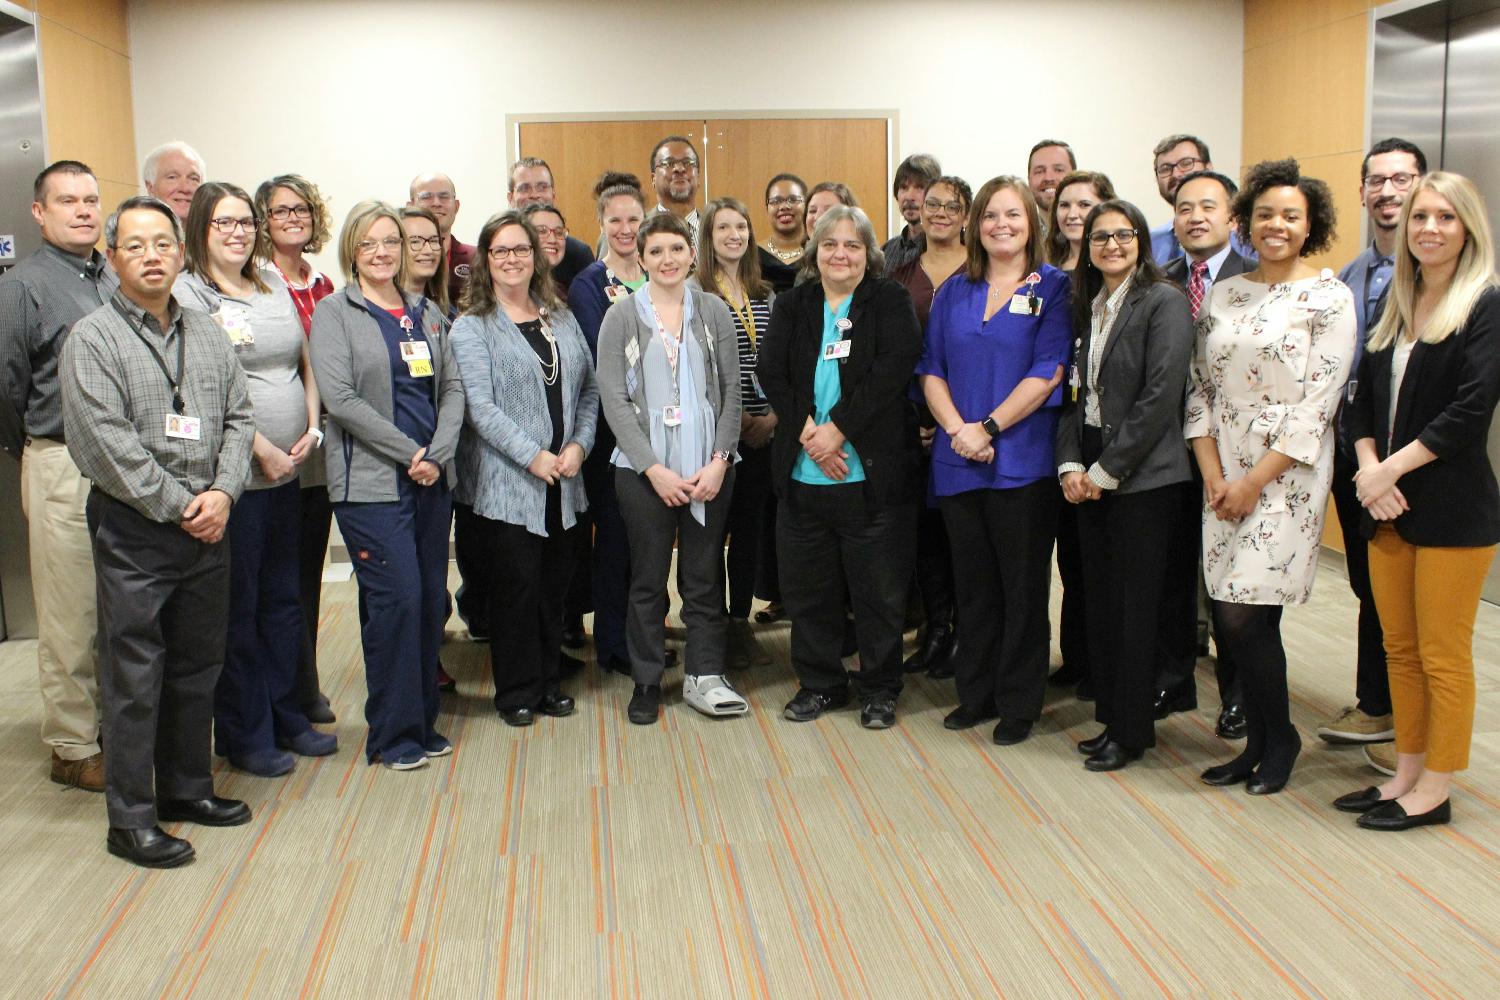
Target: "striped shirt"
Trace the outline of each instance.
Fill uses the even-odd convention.
[[[748,312],[756,330],[756,335],[753,342],[745,325],[745,314],[740,308],[726,301],[735,325],[739,359],[739,379],[744,413],[754,416],[762,416],[770,413],[770,404],[757,390],[755,375],[760,340],[768,329],[771,309],[770,299],[750,299]]]

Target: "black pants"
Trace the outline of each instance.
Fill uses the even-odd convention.
[[[677,549],[677,587],[682,600],[681,616],[688,632],[683,671],[688,675],[715,675],[724,673],[727,621],[724,611],[723,539],[735,483],[735,470],[727,471],[719,494],[705,505],[705,524],[698,524],[690,506],[668,507],[645,477],[625,468],[615,468],[615,493],[629,540],[631,573],[626,633],[633,678],[637,684],[659,684],[665,669],[665,620],[674,541]]]
[[[766,508],[772,500],[770,450],[768,446],[755,449],[741,446],[741,460],[735,467],[735,478],[727,524],[729,534],[726,561],[728,585],[728,612],[731,618],[746,619],[750,614],[764,543],[763,534],[767,522]]]
[[[1079,670],[1083,678],[1090,677],[1090,650],[1084,558],[1079,539],[1079,507],[1064,501],[1059,507],[1056,544],[1056,559],[1062,587],[1059,633],[1059,645],[1063,663],[1069,668]]]
[[[1359,601],[1358,621],[1356,695],[1358,708],[1370,716],[1390,715],[1392,711],[1382,630],[1370,585],[1367,543],[1358,530],[1363,507],[1356,498],[1353,480],[1358,465],[1339,447],[1335,456],[1332,493],[1344,543],[1347,572],[1350,588]]]
[[[782,602],[779,571],[779,562],[776,544],[778,513],[781,502],[773,493],[764,509],[760,562],[755,588],[756,596],[774,605]]]
[[[1088,634],[1097,721],[1105,725],[1111,737],[1128,749],[1143,749],[1155,745],[1153,709],[1159,618],[1168,566],[1161,556],[1178,530],[1182,508],[1179,484],[1160,488],[1118,495],[1107,490],[1100,499],[1075,506],[1090,617]]]
[[[583,465],[583,475],[594,530],[590,559],[595,654],[601,667],[613,656],[623,661],[629,659],[626,624],[631,574],[629,539],[616,494],[616,468],[609,463],[614,441],[611,435],[608,447],[597,444]]]
[[[975,490],[940,499],[953,550],[958,626],[963,638],[955,667],[958,695],[964,707],[996,710],[1003,719],[1039,720],[1045,693],[1049,646],[1048,604],[1051,555],[1061,494],[1057,481],[1049,478],[1018,488]]]
[[[229,543],[208,544],[197,542],[177,524],[158,523],[94,488],[85,508],[93,543],[99,630],[99,680],[102,702],[107,815],[110,827],[144,829],[157,825],[156,799],[202,799],[213,795],[210,746],[214,689],[224,660],[229,596]]]
[[[332,509],[326,485],[303,487],[300,492],[300,529],[298,571],[300,604],[302,611],[302,636],[296,683],[296,702],[306,711],[318,707],[322,697],[317,664],[317,645],[319,629],[322,579],[332,523]]]
[[[937,628],[951,628],[954,620],[954,592],[951,548],[941,510],[923,505],[918,512],[915,564],[915,577],[928,629]]]
[[[1215,600],[1213,608],[1217,641],[1230,652],[1237,670],[1247,722],[1247,741],[1242,757],[1248,761],[1269,761],[1272,773],[1289,767],[1300,740],[1290,719],[1285,653],[1280,630],[1283,608],[1278,605],[1234,604]]]
[[[460,576],[460,584],[455,595],[456,611],[472,635],[489,636],[492,632],[488,617],[491,598],[489,583],[492,567],[490,563],[490,538],[470,505],[454,502],[454,560]]]
[[[803,688],[826,693],[844,693],[851,679],[861,701],[898,697],[902,686],[901,652],[906,603],[915,555],[916,503],[868,506],[863,484],[809,485],[793,482],[777,513],[777,543],[782,597],[792,624],[790,645],[793,668]],[[861,667],[851,677],[840,661],[844,636],[846,591],[853,608],[855,630]]]

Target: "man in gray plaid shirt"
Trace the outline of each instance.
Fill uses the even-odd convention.
[[[62,407],[67,449],[93,487],[86,506],[94,553],[100,642],[99,679],[102,697],[109,852],[146,867],[173,867],[194,858],[192,845],[159,829],[159,820],[226,826],[250,821],[247,804],[213,795],[210,739],[214,688],[223,662],[227,623],[229,551],[222,539],[231,506],[248,481],[254,426],[244,374],[222,329],[204,313],[180,308],[170,292],[183,263],[181,223],[166,204],[149,195],[126,199],[105,224],[106,252],[121,284],[108,303],[76,323],[64,347],[61,366]]]

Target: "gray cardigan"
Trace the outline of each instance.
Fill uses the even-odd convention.
[[[390,356],[377,320],[370,314],[358,283],[354,281],[317,304],[310,337],[312,363],[322,401],[329,415],[325,445],[329,498],[335,502],[391,502],[399,499],[399,482],[422,443],[413,440],[395,425]],[[423,331],[432,349],[437,425],[426,456],[442,467],[451,486],[455,481],[453,463],[464,412],[462,385],[446,331],[447,321],[430,301],[422,314]]]
[[[616,436],[617,444],[632,467],[642,472],[660,461],[651,448],[649,416],[646,412],[644,362],[647,345],[657,332],[645,324],[629,296],[611,306],[606,313],[598,336],[598,382],[602,413]],[[707,373],[706,398],[717,415],[714,450],[733,454],[739,440],[742,403],[740,395],[737,332],[728,306],[718,297],[690,287],[685,292],[693,297],[692,331],[704,354]],[[637,346],[633,365],[627,362],[626,344],[633,340]],[[635,368],[634,393],[627,391],[627,369]]]
[[[553,433],[541,370],[532,347],[502,307],[485,316],[464,315],[455,323],[451,336],[452,351],[465,389],[466,415],[458,446],[458,483],[454,499],[471,506],[481,517],[525,527],[530,533],[545,536],[547,483],[527,472],[530,462],[552,441]],[[562,382],[562,441],[581,445],[586,456],[594,444],[598,412],[598,392],[591,356],[578,322],[565,308],[549,315],[557,346]],[[588,504],[580,474],[560,481],[563,528],[572,528]]]

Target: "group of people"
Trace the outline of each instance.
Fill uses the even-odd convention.
[[[315,660],[322,566],[334,517],[354,568],[366,679],[367,760],[415,770],[454,749],[438,730],[444,626],[454,609],[490,653],[495,708],[509,726],[575,711],[562,686],[591,611],[597,666],[631,676],[630,722],[660,719],[672,557],[685,628],[682,701],[712,717],[748,712],[731,671],[768,662],[749,620],[789,619],[797,691],[782,714],[803,723],[857,700],[864,728],[892,727],[906,672],[956,679],[951,731],[991,722],[996,745],[1024,742],[1042,713],[1048,676],[1050,567],[1055,546],[1064,592],[1056,684],[1075,684],[1103,728],[1077,746],[1091,772],[1124,768],[1155,744],[1155,721],[1197,703],[1193,669],[1213,630],[1224,737],[1246,745],[1202,780],[1271,795],[1286,786],[1302,745],[1290,718],[1281,610],[1309,599],[1332,490],[1360,609],[1357,702],[1318,730],[1326,740],[1361,742],[1389,779],[1334,802],[1375,830],[1448,822],[1451,775],[1466,766],[1474,708],[1472,633],[1483,581],[1500,538],[1500,495],[1485,446],[1500,387],[1494,247],[1480,193],[1461,175],[1428,171],[1421,149],[1399,138],[1375,144],[1360,171],[1374,242],[1337,277],[1306,262],[1331,244],[1336,220],[1330,188],[1287,159],[1253,165],[1240,184],[1214,169],[1202,139],[1176,134],[1157,144],[1152,163],[1174,221],[1158,229],[1058,139],[1037,143],[1024,176],[998,175],[974,189],[924,154],[902,161],[891,190],[906,225],[885,245],[846,185],[777,174],[763,192],[771,231],[758,239],[748,206],[734,197],[698,204],[698,152],[689,137],[667,136],[650,152],[650,188],[629,172],[605,173],[594,189],[601,240],[594,250],[569,233],[546,162],[522,158],[509,173],[509,204],[466,246],[453,235],[460,200],[442,173],[413,178],[404,207],[372,199],[352,206],[337,234],[318,186],[292,173],[247,189],[212,180],[192,147],[172,142],[147,156],[145,190],[102,219],[97,179],[78,161],[53,162],[36,179],[33,208],[44,245],[0,281],[0,431],[22,465],[39,621],[39,666],[53,781],[106,793],[109,851],[143,866],[172,867],[194,853],[159,822],[247,823],[248,806],[213,794],[211,748],[243,772],[270,777],[338,749]],[[308,256],[336,245],[339,275],[318,273]],[[463,586],[447,593],[450,532]],[[917,649],[903,659],[904,631],[921,618]]]

